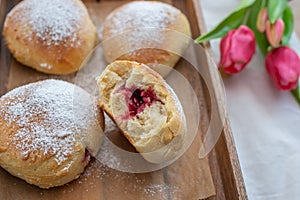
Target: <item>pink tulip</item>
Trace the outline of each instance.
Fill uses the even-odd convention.
[[[260,11],[257,18],[256,26],[258,31],[262,33],[265,32],[266,28],[266,23],[268,19],[268,15],[267,8],[264,8],[261,10]]]
[[[283,35],[284,29],[284,23],[282,19],[278,19],[274,24],[271,24],[269,20],[267,20],[266,27],[266,35],[268,40],[272,47],[277,47],[279,45]]]
[[[221,55],[221,59],[218,65],[220,67],[218,68],[223,68],[223,71],[229,74],[234,74],[239,72],[244,69],[247,64],[249,63],[255,52],[255,36],[252,30],[246,26],[242,25],[238,29],[229,31],[226,36],[222,38],[220,47]]]
[[[275,49],[268,53],[266,57],[265,64],[267,71],[271,77],[274,83],[279,89],[284,90],[291,90],[296,88],[300,74],[300,60],[298,56],[291,48],[283,46],[280,47]]]

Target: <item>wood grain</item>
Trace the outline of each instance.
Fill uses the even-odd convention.
[[[11,59],[10,53],[9,52],[5,46],[5,43],[3,37],[1,37],[0,54],[0,96],[1,96],[6,93],[7,89],[7,80],[9,72],[9,67],[8,69],[7,65],[11,65],[9,63]],[[11,6],[7,4],[11,3],[6,1],[1,1],[0,6],[0,33],[2,33],[3,25],[7,10],[8,9],[6,8]]]
[[[163,169],[152,173],[138,174],[134,174],[119,172],[104,166],[95,160],[90,164],[83,175],[77,180],[70,183],[65,186],[46,190],[39,189],[24,182],[10,175],[0,168],[0,199],[24,199],[24,197],[32,199],[151,199],[198,199],[202,198],[213,199],[247,199],[246,193],[235,147],[229,123],[227,122],[216,146],[206,159],[198,160],[197,153],[201,144],[202,138],[208,127],[211,114],[211,99],[205,83],[202,78],[189,67],[187,62],[183,59],[177,64],[176,69],[189,79],[191,84],[197,93],[201,115],[201,121],[197,137],[189,150],[175,163]],[[66,80],[72,82],[76,74],[61,77],[45,75],[23,66],[14,60],[6,48],[2,37],[1,40],[0,59],[0,95],[4,94],[8,90],[27,83],[48,78],[57,78]],[[172,4],[186,14],[191,24],[193,39],[206,31],[198,0],[165,0],[165,2]],[[84,1],[99,32],[101,31],[101,25],[105,16],[115,8],[120,5],[129,1],[120,1],[104,0],[100,1],[88,0]],[[207,54],[196,52],[201,66],[208,66],[207,72],[210,76],[211,84],[218,81],[216,72],[209,69],[209,62],[207,62]],[[1,0],[0,9],[0,22],[2,28],[5,15],[18,1]],[[211,53],[209,43],[204,46],[207,52]],[[216,83],[215,93],[217,93],[219,89]],[[200,191],[207,191],[206,195]],[[175,178],[179,176],[184,178]],[[160,188],[152,188],[158,186]],[[101,33],[99,37],[101,40]]]
[[[228,118],[226,115],[227,118],[224,125],[223,131],[219,140],[215,147],[214,151],[216,152],[217,157],[218,165],[220,169],[223,184],[224,192],[226,199],[248,199],[244,182],[242,173],[239,162],[233,137],[232,132]],[[206,33],[205,23],[202,15],[200,10],[201,6],[198,0],[194,0],[194,4],[195,8],[194,9],[197,13],[198,23],[202,33]],[[217,83],[219,82],[218,75],[216,70],[210,70],[212,82]],[[205,47],[209,55],[213,55],[209,43],[206,42]],[[220,91],[221,89],[219,84],[213,84],[215,87],[215,91]],[[220,196],[220,200],[224,198]],[[212,159],[211,162],[215,162]],[[217,195],[218,197],[218,190]]]

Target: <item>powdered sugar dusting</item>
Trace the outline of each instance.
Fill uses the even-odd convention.
[[[32,40],[32,37],[36,37],[42,40],[43,45],[59,45],[64,44],[65,46],[68,44],[71,46],[76,46],[80,45],[80,40],[78,40],[77,30],[79,29],[80,25],[80,20],[86,12],[78,6],[74,0],[26,0],[21,2],[19,8],[23,9],[24,11],[21,16],[16,16],[20,18],[24,24],[28,24],[32,29],[28,36],[29,40]]]
[[[106,20],[104,27],[110,27],[108,30],[110,36],[114,36],[123,32],[130,31],[131,33],[134,29],[134,33],[129,34],[126,39],[130,42],[140,43],[146,41],[157,42],[161,42],[161,30],[163,30],[172,24],[173,24],[176,18],[180,14],[179,10],[167,4],[159,2],[136,1],[136,2],[129,3],[122,7],[118,10],[109,15]],[[142,28],[156,28],[155,31],[146,31]]]
[[[77,136],[75,135],[77,128],[74,121],[73,101],[74,85],[63,81],[53,80],[48,80],[30,84],[15,89],[5,95],[0,99],[6,103],[1,105],[0,114],[7,122],[9,126],[18,126],[18,130],[14,135],[11,140],[18,150],[23,152],[23,158],[26,160],[31,153],[35,155],[41,153],[45,155],[55,156],[55,160],[59,165],[67,159],[73,151]],[[82,93],[82,95],[86,95],[88,93]]]
[[[138,1],[129,3],[124,6],[116,12],[108,16],[106,20],[109,21],[114,28],[110,30],[111,34],[117,34],[121,32],[128,30],[126,29],[137,28],[147,27],[156,28],[165,28],[169,25],[174,21],[176,16],[180,13],[180,11],[167,4],[158,2],[151,2]]]
[[[160,179],[155,179],[161,175],[155,173],[140,175],[142,174],[126,173],[117,171],[106,166],[94,160],[90,164],[86,169],[86,170],[79,179],[77,183],[87,185],[94,192],[98,192],[99,188],[103,187],[103,183],[106,184],[105,190],[103,192],[107,194],[110,199],[116,199],[122,195],[127,198],[130,196],[133,200],[135,196],[135,198],[142,199],[157,199],[166,200],[171,198],[175,200],[184,199],[181,194],[183,192],[179,186],[175,184],[169,184],[165,183]],[[117,195],[113,196],[115,192]]]

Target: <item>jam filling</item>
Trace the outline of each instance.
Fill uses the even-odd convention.
[[[129,113],[130,117],[134,117],[138,114],[142,112],[146,107],[157,101],[159,101],[161,102],[156,95],[155,91],[151,88],[153,87],[149,87],[147,90],[139,89],[134,89],[129,99],[128,100],[128,105]]]

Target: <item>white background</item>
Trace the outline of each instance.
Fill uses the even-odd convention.
[[[264,58],[257,48],[257,53],[245,70],[236,75],[224,80],[227,98],[227,106],[243,174],[249,199],[256,199],[254,200],[267,199],[277,200],[286,199],[292,200],[300,199],[300,108],[292,96],[289,92],[282,92],[276,89],[268,76],[264,67]],[[239,0],[200,0],[201,5],[208,30],[212,28],[238,5]],[[219,62],[219,40],[215,40],[211,42],[215,57],[216,62]],[[294,34],[291,43],[293,48],[300,54],[300,41]]]

